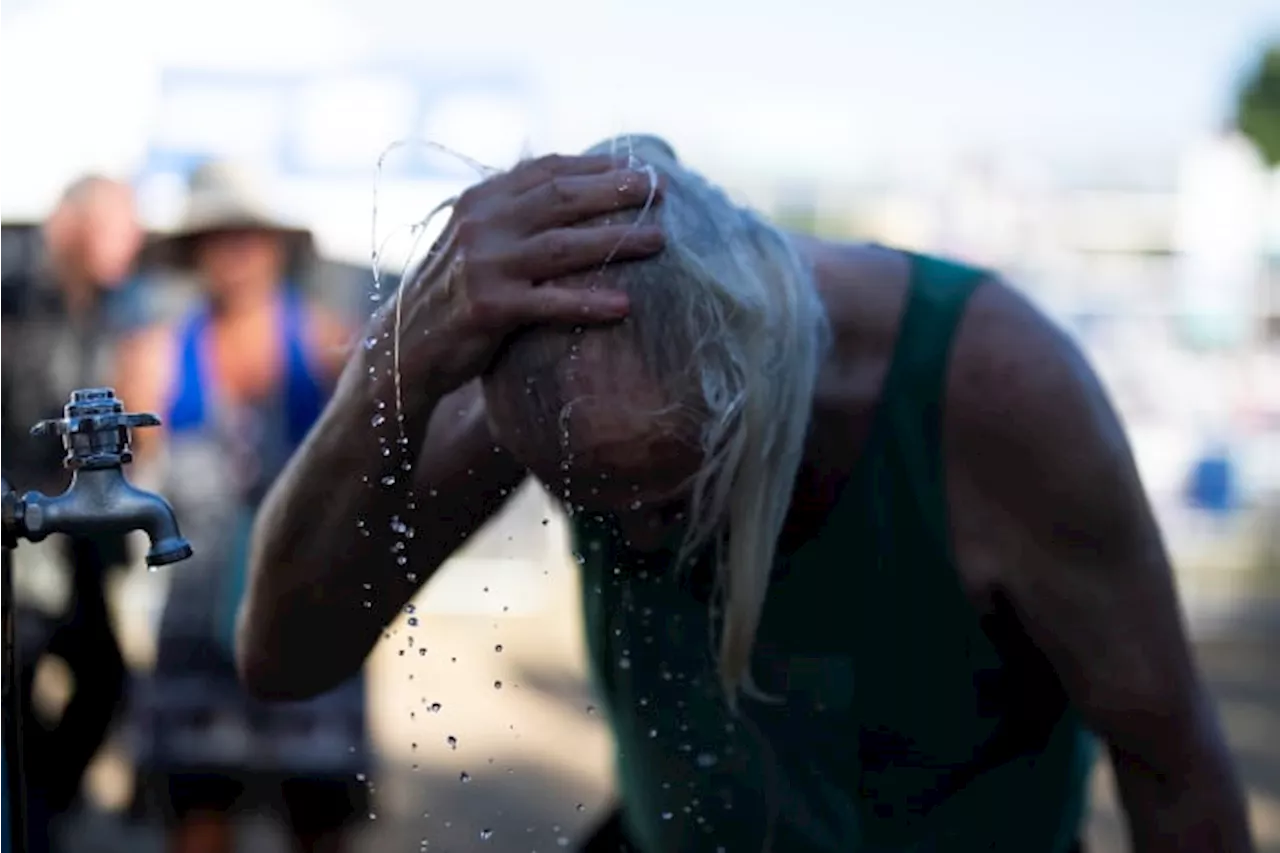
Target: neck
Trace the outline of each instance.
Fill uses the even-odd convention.
[[[98,287],[74,256],[58,252],[50,252],[45,259],[45,268],[51,282],[55,285],[64,310],[73,318],[79,318],[91,313],[97,302],[99,294]]]
[[[76,321],[92,314],[96,307],[99,296],[98,288],[91,282],[82,278],[62,277],[59,282],[62,302],[64,308],[68,315]]]
[[[211,309],[215,322],[233,323],[240,320],[254,317],[274,309],[277,293],[273,287],[246,288],[234,295],[211,298]]]

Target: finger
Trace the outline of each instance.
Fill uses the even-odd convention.
[[[492,177],[473,188],[475,194],[485,198],[501,195],[507,197],[518,195],[557,177],[599,174],[614,170],[625,164],[625,159],[607,155],[573,156],[556,154],[523,161],[508,171]]]
[[[517,198],[506,211],[506,216],[521,233],[529,234],[547,229],[576,224],[609,213],[641,207],[660,196],[662,185],[660,178],[655,186],[653,173],[626,169],[616,169],[601,173],[586,175],[557,176],[536,186]]]
[[[563,228],[542,232],[527,239],[500,262],[505,273],[522,280],[537,281],[550,280],[591,269],[610,261],[636,260],[652,256],[662,249],[666,239],[657,226],[621,224],[579,228]]]
[[[513,177],[513,185],[523,191],[558,176],[591,175],[615,170],[626,163],[625,157],[606,155],[588,155],[580,156],[553,154],[520,163],[510,173]]]
[[[615,322],[625,317],[630,309],[630,301],[623,291],[608,289],[563,288],[551,285],[522,290],[512,294],[506,307],[509,312],[507,320],[510,325],[523,325],[545,323],[593,324]]]

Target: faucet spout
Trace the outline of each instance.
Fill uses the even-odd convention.
[[[135,487],[126,480],[120,467],[105,468],[82,468],[75,471],[71,485],[62,495],[52,497],[36,492],[28,492],[22,497],[23,513],[22,523],[28,540],[37,541],[52,533],[80,535],[143,530],[151,540],[145,562],[154,567],[180,561],[192,556],[192,547],[181,535],[173,510],[163,497]]]
[[[108,387],[74,390],[60,420],[43,421],[32,428],[32,435],[59,435],[67,452],[63,465],[74,472],[71,485],[62,495],[50,496],[32,491],[18,498],[6,480],[3,491],[4,538],[6,548],[14,547],[19,537],[37,542],[52,533],[83,535],[144,530],[151,540],[146,562],[153,567],[181,561],[193,555],[192,548],[181,535],[172,507],[159,495],[136,488],[126,480],[122,467],[133,459],[129,446],[131,428],[158,426],[161,421],[153,414],[125,412],[123,404]]]

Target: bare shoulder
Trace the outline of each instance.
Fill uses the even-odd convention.
[[[117,343],[112,380],[112,385],[128,410],[160,414],[162,419],[170,401],[178,360],[177,330],[172,324],[157,324],[137,331]],[[133,444],[136,457],[140,463],[150,460],[162,443],[161,430],[140,430],[133,433]]]
[[[156,324],[136,331],[119,341],[116,347],[115,367],[113,379],[117,389],[128,404],[135,407],[143,404],[153,407],[159,404],[162,391],[172,379],[173,368],[177,355],[176,329],[170,324]]]
[[[1003,432],[1017,426],[1028,426],[1031,418],[1048,427],[1077,406],[1092,408],[1106,403],[1093,370],[1075,342],[1025,297],[1001,280],[988,279],[973,295],[960,326],[954,346],[948,395],[948,413],[955,427],[994,428]]]
[[[354,333],[350,325],[335,312],[326,306],[313,303],[307,307],[307,321],[308,349],[317,363],[329,377],[335,378],[339,375],[349,356],[353,345]]]
[[[954,531],[963,569],[969,552],[968,570],[1005,583],[1030,580],[1024,575],[1011,579],[1010,571],[1022,572],[1010,553],[1029,547],[1095,549],[1103,546],[1144,550],[1159,547],[1158,536],[1123,427],[1097,375],[1076,343],[1028,300],[1001,281],[991,279],[974,294],[954,344],[947,396],[944,434]]]
[[[1056,455],[1081,461],[1091,453],[1103,452],[1106,456],[1128,455],[1123,428],[1092,366],[1075,341],[1022,295],[997,278],[986,281],[974,295],[959,328],[952,355],[947,400],[947,431],[949,438],[973,449],[998,443],[1010,451],[1045,450],[1047,441]]]

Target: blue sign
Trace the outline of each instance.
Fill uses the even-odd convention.
[[[475,161],[498,168],[511,166],[538,118],[530,85],[517,73],[460,74],[455,70],[368,67],[313,74],[261,74],[172,69],[162,75],[160,109],[145,172],[186,175],[203,160],[213,157],[242,158],[289,178],[367,178],[381,158],[383,176],[388,179],[456,179],[476,175]]]

